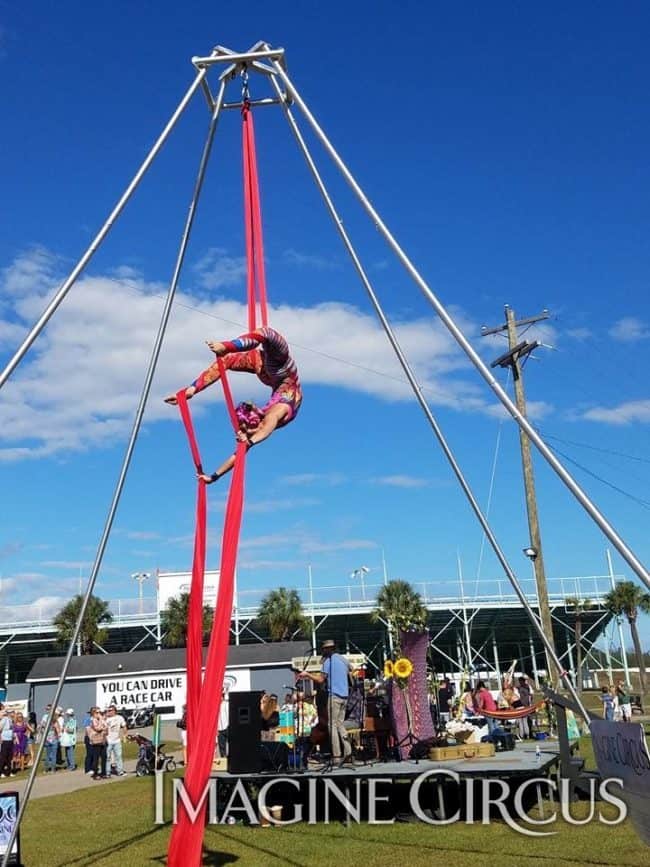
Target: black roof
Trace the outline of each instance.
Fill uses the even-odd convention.
[[[184,671],[186,667],[186,652],[184,648],[155,651],[140,651],[72,657],[68,673],[67,680],[123,675],[159,671]],[[290,664],[292,658],[308,655],[311,646],[308,641],[296,642],[273,642],[229,646],[227,666],[232,667],[261,667],[282,664]],[[40,657],[34,664],[27,678],[27,682],[38,682],[59,679],[65,657]],[[208,648],[204,648],[204,662]]]

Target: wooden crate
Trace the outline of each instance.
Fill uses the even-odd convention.
[[[466,744],[443,747],[435,747],[430,750],[429,755],[429,759],[433,761],[443,761],[463,759],[470,759],[490,757],[495,755],[495,748],[493,744],[487,743],[481,743],[477,744]]]

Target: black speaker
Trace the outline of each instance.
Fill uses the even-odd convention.
[[[290,750],[287,743],[278,741],[262,741],[259,745],[261,756],[261,770],[264,772],[272,772],[279,773],[287,771],[289,764],[289,756]]]
[[[252,773],[259,773],[262,769],[262,759],[259,747],[261,736],[261,712],[260,707],[261,691],[231,692],[229,696],[228,755],[228,772],[233,774]]]

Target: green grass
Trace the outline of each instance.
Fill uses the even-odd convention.
[[[629,822],[610,828],[595,822],[583,827],[569,826],[560,821],[550,829],[558,834],[538,840],[524,837],[498,821],[487,825],[437,827],[409,824],[382,826],[329,824],[312,826],[301,824],[283,828],[232,826],[211,826],[206,831],[204,865],[236,864],[240,867],[337,867],[386,867],[398,864],[413,867],[442,863],[478,867],[519,867],[536,864],[552,867],[576,867],[580,865],[616,865],[650,867],[650,850],[637,838]],[[31,801],[23,826],[22,853],[26,867],[115,867],[144,867],[165,864],[169,827],[153,825],[153,779],[132,779],[50,798]],[[585,814],[585,803],[573,806],[574,816]]]

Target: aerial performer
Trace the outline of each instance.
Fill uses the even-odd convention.
[[[277,429],[286,426],[295,418],[302,401],[302,392],[296,364],[291,355],[288,344],[282,335],[272,328],[264,326],[229,341],[206,341],[207,345],[228,370],[249,372],[256,375],[260,381],[272,389],[271,397],[263,407],[257,407],[253,402],[242,402],[235,408],[240,430],[236,434],[238,440],[245,443],[249,449],[266,439]],[[215,360],[184,392],[188,400],[221,378],[219,363]],[[235,458],[233,453],[212,475],[198,474],[198,478],[210,485],[234,468]],[[173,394],[165,398],[165,402],[173,405],[177,403],[177,395]]]

